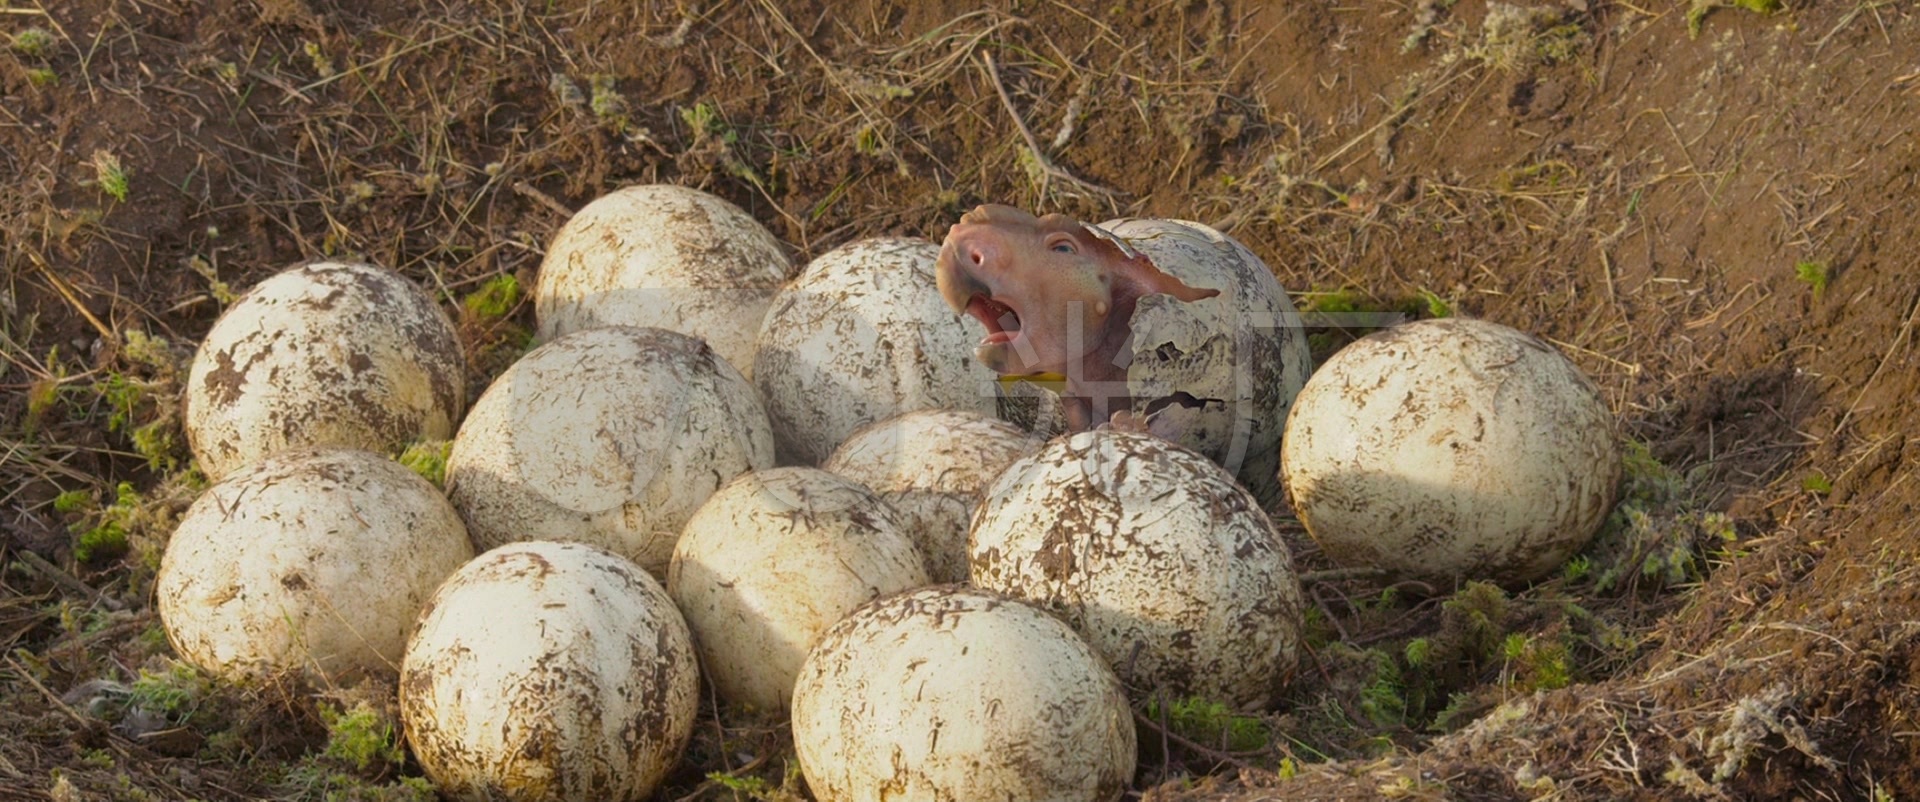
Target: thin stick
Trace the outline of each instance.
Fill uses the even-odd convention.
[[[24,549],[16,549],[12,552],[16,559],[31,567],[50,581],[72,592],[99,603],[113,611],[117,612],[125,610],[125,604],[98,591],[34,552]]]
[[[570,218],[575,212],[550,195],[534,187],[526,181],[516,181],[510,186],[516,193],[529,198],[552,210],[564,218]]]
[[[982,50],[980,57],[985,72],[1036,162],[1047,177],[1054,178],[1075,186],[1104,195],[1110,203],[1120,194],[1103,186],[1082,180],[1054,163],[1041,148],[1037,140],[1012,103],[1010,96],[1000,78],[990,54]],[[1043,200],[1046,194],[1047,184],[1043,182],[1041,192]]]
[[[32,675],[32,672],[9,655],[6,659],[6,664],[13,669],[16,674],[42,693],[55,707],[84,728],[94,726],[96,722],[79,713]]]
[[[1190,751],[1199,753],[1211,759],[1243,769],[1252,768],[1251,764],[1237,757],[1231,753],[1204,745],[1171,731],[1170,725],[1164,721],[1156,721],[1136,711],[1134,715],[1136,720],[1157,731],[1163,738],[1163,755],[1162,782],[1166,779],[1169,768],[1164,762],[1169,751],[1166,741],[1170,741]],[[1166,713],[1163,709],[1163,720]],[[1162,699],[1164,705],[1164,693]]]
[[[1874,370],[1863,384],[1839,422],[1833,429],[1834,434],[1839,434],[1849,422],[1868,391],[1881,374],[1897,351],[1905,344],[1916,323],[1916,317],[1920,315],[1920,295],[1916,295],[1915,299],[1911,301],[1905,320]]]
[[[38,266],[58,293],[96,329],[108,344],[119,345],[119,336],[95,316],[80,302],[76,295],[67,285],[39,255],[27,250],[26,255]]]
[[[1385,569],[1370,567],[1354,567],[1319,570],[1302,573],[1299,577],[1299,582],[1306,583],[1336,582],[1352,579],[1375,579],[1388,575]]]

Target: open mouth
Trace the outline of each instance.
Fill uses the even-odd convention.
[[[1018,336],[1020,329],[1020,321],[1018,313],[1010,306],[982,294],[975,293],[970,299],[965,312],[981,322],[988,332],[987,336],[982,340],[983,344],[997,344],[1009,342]]]

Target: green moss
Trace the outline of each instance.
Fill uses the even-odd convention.
[[[213,690],[211,681],[190,664],[178,660],[170,662],[164,671],[151,671],[142,667],[131,686],[128,701],[129,707],[163,715],[175,723],[185,723],[190,720]]]
[[[350,773],[338,771],[319,761],[309,760],[297,765],[278,782],[282,796],[276,797],[286,802],[437,802],[439,795],[430,782],[423,777],[404,777],[388,782],[370,780]]]
[[[1155,721],[1165,720],[1172,733],[1193,742],[1211,745],[1224,745],[1228,751],[1251,752],[1266,748],[1272,741],[1272,735],[1259,717],[1236,714],[1222,702],[1197,696],[1175,700],[1168,705],[1163,718],[1159,699],[1149,701],[1145,715]]]
[[[169,645],[169,639],[165,627],[159,623],[155,623],[142,630],[136,638],[135,642],[141,650],[149,654],[159,654]]]
[[[363,701],[344,711],[324,702],[319,705],[319,714],[328,731],[328,739],[323,756],[353,767],[361,773],[397,767],[403,764],[405,756],[394,721]]]
[[[444,487],[447,458],[452,445],[451,441],[420,441],[409,445],[398,457],[399,462],[438,487]]]
[[[130,482],[122,482],[117,486],[115,502],[91,515],[92,525],[83,529],[75,528],[78,535],[74,548],[74,558],[82,563],[118,558],[128,551],[128,531],[139,513],[143,499]]]
[[[1832,492],[1833,486],[1831,481],[1823,473],[1816,471],[1803,478],[1801,485],[1804,490],[1819,495],[1826,495]]]
[[[1783,9],[1782,0],[1730,0],[1724,3],[1713,0],[1694,0],[1686,13],[1685,18],[1690,38],[1697,39],[1703,28],[1705,18],[1714,8],[1736,8],[1763,15],[1775,13]]]
[[[1507,665],[1506,680],[1519,691],[1550,690],[1567,687],[1573,680],[1572,657],[1567,645],[1558,638],[1545,636],[1533,636],[1521,633],[1511,633],[1502,641],[1502,656]]]
[[[136,452],[146,458],[150,469],[164,474],[176,470],[186,451],[181,441],[173,396],[182,367],[175,359],[166,340],[131,329],[122,332],[123,346],[120,353],[126,370],[109,372],[92,384],[92,390],[107,409],[107,430],[126,436]]]
[[[54,499],[53,506],[56,511],[62,513],[70,513],[83,511],[92,507],[94,502],[93,495],[89,490],[69,490],[61,493]]]
[[[736,799],[742,794],[756,802],[804,802],[809,798],[800,792],[800,768],[797,762],[787,762],[780,786],[776,786],[761,776],[742,776],[727,772],[708,772],[707,779],[733,792]]]
[[[1704,576],[1710,558],[1724,555],[1738,536],[1732,521],[1725,513],[1701,509],[1694,493],[1695,477],[1684,476],[1660,463],[1643,443],[1628,442],[1624,454],[1620,500],[1585,555],[1592,567],[1584,574],[1595,592],[1606,593],[1636,585],[1647,590],[1658,590],[1699,580]]]
[[[1373,305],[1367,295],[1356,289],[1350,288],[1344,288],[1337,290],[1308,293],[1302,307],[1301,312],[1314,312],[1328,314],[1340,314],[1370,311],[1380,311],[1379,307]]]
[[[1429,665],[1432,657],[1433,645],[1430,639],[1422,637],[1410,640],[1403,649],[1403,656],[1410,668],[1420,669]]]
[[[10,46],[14,51],[31,58],[37,58],[45,54],[52,45],[54,41],[52,34],[43,28],[35,27],[29,27],[16,33],[11,37]]]
[[[1372,658],[1373,672],[1360,691],[1360,710],[1377,726],[1388,727],[1401,725],[1407,720],[1410,706],[1407,699],[1405,678],[1398,664],[1389,653],[1379,650],[1369,650],[1368,655]]]
[[[92,162],[96,172],[96,180],[101,189],[117,201],[126,202],[130,189],[130,175],[117,156],[107,150],[95,150],[92,157]]]
[[[696,141],[710,137],[717,137],[724,143],[730,145],[737,142],[737,134],[721,116],[717,107],[710,103],[702,101],[691,107],[681,109],[680,114],[681,119],[694,133]]]
[[[879,156],[885,151],[882,141],[876,127],[870,124],[861,127],[855,134],[854,145],[856,152],[866,156]]]
[[[1511,601],[1503,589],[1489,582],[1474,581],[1467,584],[1442,604],[1442,630],[1454,652],[1474,662],[1490,661],[1498,654],[1511,610]]]
[[[1825,262],[1807,260],[1796,263],[1795,272],[1798,279],[1811,287],[1815,298],[1822,297],[1829,283],[1831,276],[1829,267]]]
[[[512,274],[502,274],[487,281],[479,289],[462,299],[462,305],[470,315],[482,320],[495,320],[506,316],[517,306],[523,296],[523,291],[517,279]]]

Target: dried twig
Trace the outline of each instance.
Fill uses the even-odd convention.
[[[99,332],[104,341],[111,345],[119,345],[119,339],[116,333],[82,304],[75,293],[38,254],[26,250],[26,255],[44,274],[53,288],[82,316]]]
[[[991,55],[983,51],[979,54],[983,69],[1026,144],[1032,157],[1043,173],[1043,181],[1039,192],[1043,198],[1047,195],[1050,179],[1058,179],[1075,187],[1100,194],[1111,202],[1122,193],[1081,179],[1055,164],[1046,154],[1014,106],[993,62]]]
[[[511,186],[516,193],[531,199],[555,212],[563,218],[571,218],[575,212],[556,199],[525,181],[516,181]]]
[[[12,552],[15,558],[34,569],[44,577],[69,591],[101,604],[111,611],[119,612],[125,610],[125,604],[98,591],[34,552],[23,549],[17,549]]]
[[[1299,575],[1299,581],[1303,583],[1320,583],[1335,582],[1356,579],[1378,579],[1387,575],[1387,570],[1374,567],[1350,567],[1344,568],[1327,569],[1305,572]]]
[[[1198,753],[1210,759],[1242,769],[1252,768],[1251,764],[1230,753],[1204,745],[1173,732],[1171,726],[1163,721],[1155,720],[1136,711],[1134,715],[1137,721],[1158,732],[1163,737],[1163,765],[1161,781],[1165,781],[1168,770],[1165,746],[1168,741],[1190,751]],[[1163,697],[1162,718],[1164,719],[1166,711]]]

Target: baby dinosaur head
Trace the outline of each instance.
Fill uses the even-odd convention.
[[[1090,235],[1079,223],[1056,213],[1041,218],[1008,206],[983,205],[965,214],[948,233],[937,262],[937,281],[942,296],[952,308],[976,318],[988,332],[976,349],[976,358],[1000,374],[1065,373],[1070,362],[1096,348],[1112,309],[1112,266],[1106,262],[1120,257],[1116,248]]]
[[[1149,259],[1105,232],[1057,213],[1039,217],[1006,205],[982,205],[965,214],[949,231],[937,260],[937,283],[942,297],[954,310],[975,317],[988,331],[974,354],[988,368],[1003,375],[1068,374],[1068,379],[1103,380],[1083,375],[1090,369],[1103,373],[1129,335],[1128,325],[1138,297],[1165,292],[1188,302],[1214,296],[1218,290],[1195,289],[1160,271]]]

